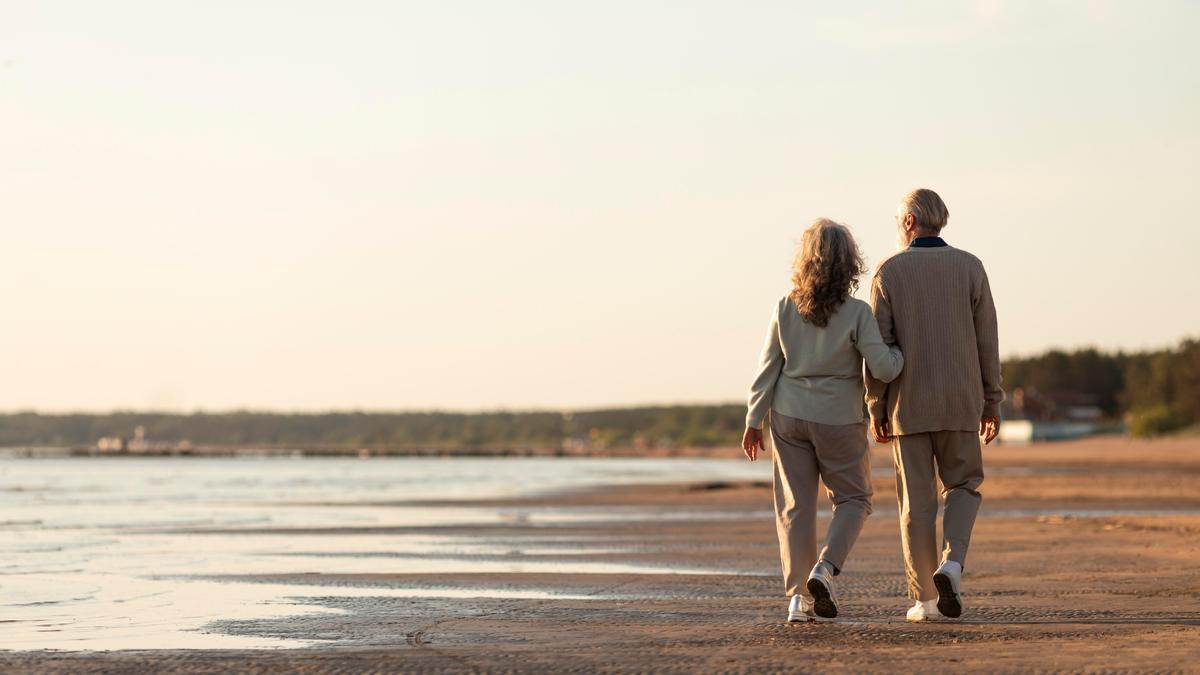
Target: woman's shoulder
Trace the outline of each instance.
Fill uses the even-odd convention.
[[[784,321],[791,303],[791,299],[789,295],[784,295],[776,299],[772,307],[771,312],[772,321],[776,322],[780,322]],[[796,310],[792,309],[793,313]]]
[[[839,322],[844,325],[862,327],[866,321],[874,321],[874,314],[870,305],[866,302],[858,298],[850,297],[839,309],[839,314],[841,318]]]
[[[860,299],[853,297],[849,297],[840,309],[849,313],[855,316],[860,316],[865,314],[874,316],[872,310],[868,303]]]

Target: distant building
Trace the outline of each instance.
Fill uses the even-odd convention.
[[[147,440],[144,426],[139,425],[134,430],[132,439],[121,436],[102,437],[96,441],[96,449],[102,453],[143,453],[153,449]]]
[[[127,440],[123,437],[103,437],[97,440],[96,446],[99,451],[103,453],[113,452],[114,453],[123,453],[128,451],[128,445]]]
[[[145,437],[145,427],[140,425],[134,429],[134,436],[132,440],[128,445],[128,450],[131,452],[145,452],[148,448],[148,444]]]
[[[1003,443],[1025,443],[1047,441],[1067,440],[1089,436],[1097,432],[1099,428],[1097,424],[1086,422],[1048,422],[1028,420],[1004,420],[1000,427],[999,440]]]
[[[1043,393],[1032,387],[1014,388],[1005,404],[1004,419],[1000,432],[1000,441],[1014,443],[1071,439],[1090,435],[1098,431],[1105,416],[1103,410],[1097,405],[1095,396],[1071,392]]]

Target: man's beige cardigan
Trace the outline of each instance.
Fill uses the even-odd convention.
[[[980,260],[968,252],[950,246],[907,248],[879,264],[872,286],[871,300],[883,342],[900,345],[906,362],[902,373],[888,384],[867,373],[867,404],[872,421],[888,418],[893,436],[945,430],[978,431],[981,415],[997,416],[1004,397],[1001,379],[996,312],[986,273]]]

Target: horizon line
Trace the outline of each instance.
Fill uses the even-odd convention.
[[[61,417],[74,415],[97,416],[126,414],[133,415],[170,415],[181,416],[255,414],[290,416],[310,416],[347,414],[380,415],[440,414],[463,415],[510,414],[566,414],[659,408],[714,407],[745,405],[744,401],[733,399],[723,401],[701,400],[694,401],[606,403],[578,407],[508,406],[481,407],[371,408],[364,407],[278,408],[243,406],[205,408],[201,406],[174,409],[115,407],[100,409],[59,409],[30,407],[24,408],[0,409],[0,416],[32,415]],[[1112,356],[1128,356],[1174,350],[1192,341],[1200,341],[1200,336],[1185,335],[1165,346],[1125,350],[1125,348],[1108,349],[1092,344],[1069,347],[1049,347],[1035,353],[1007,355],[1002,361],[1032,359],[1058,352],[1071,354],[1088,351],[1093,351]]]

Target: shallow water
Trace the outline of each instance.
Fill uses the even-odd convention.
[[[589,599],[546,591],[505,588],[385,588],[235,580],[239,575],[532,573],[761,574],[761,569],[703,569],[677,563],[641,564],[594,557],[629,551],[610,538],[552,534],[555,526],[659,521],[772,518],[768,503],[761,511],[631,507],[477,507],[458,500],[531,495],[597,486],[692,481],[768,480],[770,463],[704,459],[460,458],[256,458],[102,458],[0,459],[0,648],[78,650],[216,648],[286,648],[319,645],[322,639],[300,640],[223,633],[206,627],[240,621],[342,612],[311,599],[337,597]],[[1095,509],[983,509],[982,518],[1047,518],[1198,515],[1197,509]],[[439,532],[428,526],[510,526],[541,529],[535,534],[506,528],[499,534]],[[886,517],[895,511],[885,500],[876,513]]]
[[[515,536],[501,541],[420,533],[374,533],[371,529],[408,526],[584,523],[691,517],[686,512],[623,510],[482,509],[465,506],[379,506],[387,502],[476,499],[540,494],[595,486],[683,481],[762,480],[770,476],[770,464],[708,459],[484,458],[255,458],[69,458],[0,460],[0,643],[6,649],[102,650],[136,648],[288,648],[314,643],[203,631],[213,621],[337,612],[296,599],[333,596],[446,597],[549,597],[546,593],[505,589],[378,589],[214,581],[227,575],[279,574],[528,572],[577,573],[716,573],[710,570],[591,561],[582,555],[612,551],[605,541],[557,547],[544,537],[526,542]],[[307,531],[312,528],[351,529],[332,537]],[[525,556],[559,556],[551,562]],[[711,513],[713,519],[738,515]]]

